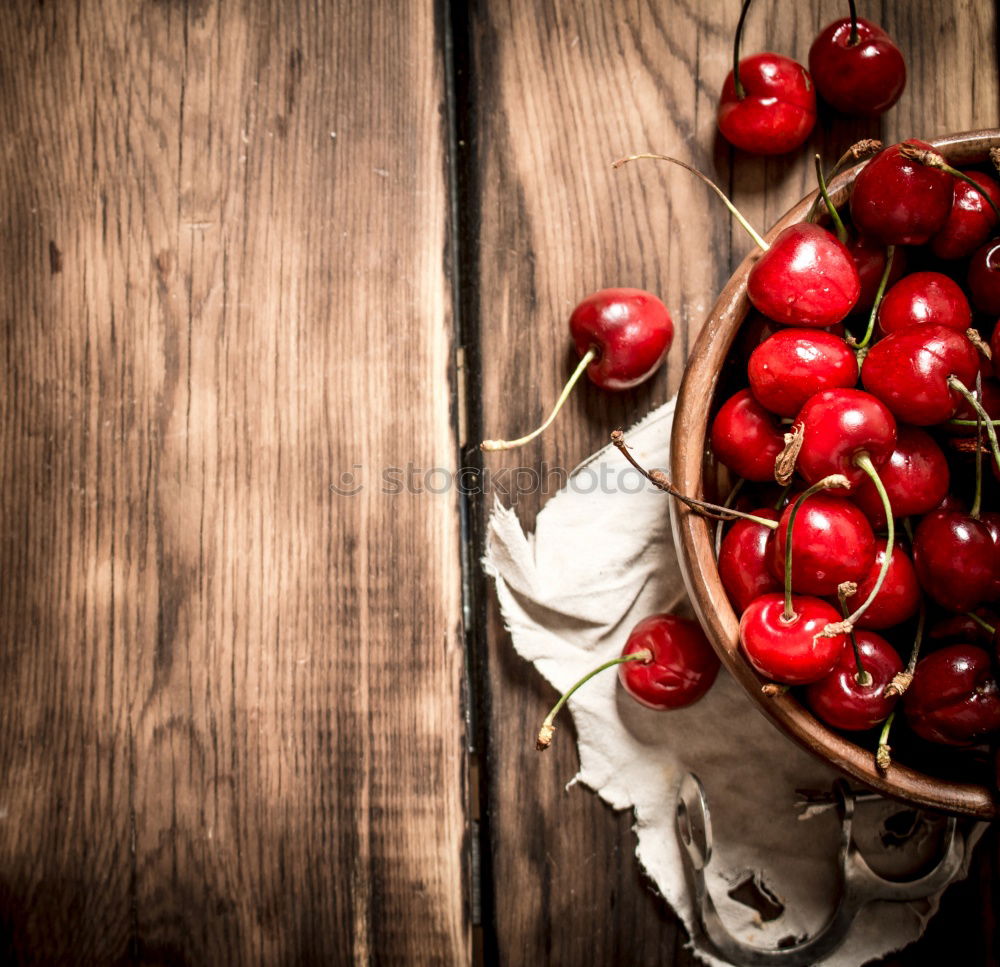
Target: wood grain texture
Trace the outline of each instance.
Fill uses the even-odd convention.
[[[439,26],[429,5],[82,1],[44,4],[24,1],[0,9],[0,107],[5,135],[0,164],[5,258],[0,266],[4,394],[0,499],[0,954],[6,963],[454,963],[469,960],[470,945],[462,863],[466,832],[458,514],[454,495],[383,495],[379,475],[386,466],[455,468],[450,391],[452,343],[443,61]],[[353,498],[331,491],[352,470],[363,489]]]
[[[864,5],[861,14],[881,22],[909,57],[910,81],[901,101],[882,123],[849,121],[824,115],[807,149],[792,158],[756,159],[732,152],[714,133],[715,103],[730,62],[730,46],[738,5],[509,1],[476,4],[470,25],[479,118],[476,158],[481,189],[477,276],[481,303],[482,429],[485,436],[516,435],[538,424],[573,365],[565,321],[578,298],[603,285],[637,285],[662,294],[679,330],[666,371],[635,392],[612,397],[584,384],[546,437],[516,453],[487,455],[491,468],[555,466],[568,469],[606,441],[609,430],[633,422],[676,390],[690,343],[726,279],[752,245],[708,193],[684,172],[647,163],[611,173],[608,162],[627,152],[653,150],[674,154],[715,175],[759,228],[769,226],[812,186],[812,149],[832,160],[859,137],[881,135],[886,141],[994,125],[999,114],[995,5],[924,0]],[[629,963],[692,963],[676,920],[642,885],[628,815],[613,815],[597,798],[579,787],[563,791],[578,766],[568,730],[543,760],[535,756],[530,739],[554,698],[532,669],[514,656],[494,603],[487,615],[491,704],[489,777],[496,891],[496,939],[501,963],[615,963],[626,953]],[[804,60],[817,29],[844,12],[834,2],[808,5],[777,0],[751,13],[744,51],[775,49]],[[982,848],[964,903],[948,905],[950,920],[892,963],[925,964],[947,949],[948,933],[974,937],[985,959],[997,956],[992,917],[984,924],[978,890],[994,866],[995,840]],[[517,510],[529,529],[546,493],[518,494]]]

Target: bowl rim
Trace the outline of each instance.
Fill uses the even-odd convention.
[[[716,564],[713,534],[708,521],[675,500],[670,500],[670,517],[681,570],[692,606],[723,664],[747,692],[757,708],[794,741],[847,776],[884,795],[916,806],[989,820],[998,817],[1000,806],[992,790],[985,786],[935,778],[903,764],[894,763],[885,778],[875,769],[873,753],[828,728],[791,695],[763,696],[759,688],[767,680],[757,674],[739,652],[738,620],[723,588]],[[683,493],[702,494],[709,410],[705,402],[714,398],[721,366],[750,306],[746,294],[746,278],[760,254],[754,251],[743,260],[720,294],[691,351],[678,394],[672,430],[671,479]],[[1000,128],[952,134],[929,142],[952,164],[979,164],[988,158],[989,148],[1000,147]],[[817,195],[815,190],[783,215],[764,237],[769,241],[791,224],[803,221]],[[830,183],[830,194],[838,207],[847,201],[850,187],[867,160],[843,172]]]

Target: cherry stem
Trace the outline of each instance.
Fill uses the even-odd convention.
[[[591,362],[600,356],[600,351],[595,347],[591,347],[580,360],[576,368],[565,385],[556,403],[548,417],[539,427],[532,432],[520,438],[513,440],[484,440],[480,445],[480,449],[484,451],[495,451],[512,449],[523,445],[534,439],[550,426],[566,401],[570,393]]]
[[[727,509],[730,508],[741,490],[745,482],[745,478],[739,477],[730,491],[722,506]],[[725,521],[719,520],[716,528],[715,543],[715,553],[717,559],[720,552],[723,533],[723,526]]]
[[[948,377],[947,384],[965,398],[981,418],[989,439],[994,459],[998,468],[1000,468],[1000,445],[998,441],[994,423],[979,401],[959,379],[953,375]]]
[[[693,509],[711,518],[726,521],[737,519],[747,519],[773,530],[777,528],[777,522],[754,515],[687,496],[676,489],[663,472],[658,470],[648,471],[633,458],[624,439],[624,433],[620,429],[612,432],[611,441],[635,469],[657,488],[681,501]]]
[[[603,671],[611,667],[629,662],[640,661],[648,664],[653,661],[653,655],[650,649],[646,648],[632,653],[612,659],[591,670],[564,692],[546,717],[538,733],[536,740],[536,749],[541,752],[550,746],[555,729],[554,719],[570,697],[584,684]]]
[[[849,47],[857,45],[859,40],[857,25],[857,14],[855,0],[848,0],[850,12],[851,28],[850,34],[847,46]]]
[[[926,166],[941,170],[964,182],[974,189],[990,206],[1000,220],[1000,209],[989,194],[974,179],[948,164],[942,154],[932,150],[922,149],[910,144],[905,143],[900,146],[900,155],[905,158],[916,161]]]
[[[883,726],[880,736],[875,758],[876,763],[876,767],[880,774],[885,775],[888,771],[891,761],[891,748],[888,743],[889,734],[895,719],[896,711],[894,709],[887,718]]]
[[[815,484],[806,489],[798,498],[790,511],[788,523],[786,528],[785,551],[784,584],[784,610],[781,618],[786,622],[792,621],[796,616],[792,601],[792,533],[795,519],[803,503],[810,497],[820,491],[837,487],[845,488],[849,487],[849,482],[845,476],[840,474],[835,474],[823,478]]]
[[[989,420],[977,419],[978,420],[952,419],[946,422],[950,425],[961,426],[975,426],[977,427],[981,425],[985,426],[988,422],[995,426],[1000,425],[1000,420],[993,419]]]
[[[978,418],[977,423],[975,465],[976,469],[974,501],[969,515],[976,520],[980,519],[982,492],[982,467],[983,445],[983,431],[982,418],[977,413]],[[978,371],[976,379],[976,394],[978,398],[982,398],[982,374]]]
[[[996,634],[996,628],[987,622],[979,616],[972,612],[965,612],[966,616],[972,620],[978,625],[992,635]]]
[[[739,70],[739,53],[742,33],[745,20],[752,0],[744,0],[736,30],[734,39],[733,62],[733,74],[735,91],[739,100],[743,100],[746,95],[745,89],[740,79]]]
[[[815,168],[820,194],[834,224],[836,236],[842,244],[847,244],[848,234],[846,228],[838,212],[829,195],[827,184],[822,168],[822,160],[820,154],[816,153],[814,157]]]
[[[884,295],[894,258],[895,246],[890,244],[886,249],[886,263],[876,292],[875,299],[870,314],[867,328],[864,336],[855,348],[860,349],[866,348],[872,337],[874,330],[879,308]]]
[[[913,645],[906,669],[906,673],[912,676],[915,670],[922,644],[926,615],[926,607],[923,599],[921,598],[918,616],[918,622]]]
[[[863,139],[850,147],[838,160],[826,177],[828,182],[841,172],[848,163],[861,161],[865,156],[873,154],[882,149],[884,143],[875,139]],[[812,204],[806,217],[806,221],[814,221],[822,197],[818,194]]]
[[[624,157],[612,163],[612,167],[616,169],[636,160],[657,160],[666,161],[680,166],[693,174],[714,191],[727,208],[762,251],[767,251],[770,246],[751,225],[720,188],[704,174],[692,166],[680,160],[673,157],[655,153],[641,153]]]
[[[849,636],[855,659],[857,668],[856,683],[862,687],[867,687],[873,685],[873,678],[864,667],[854,631],[853,625],[849,632]],[[849,586],[852,594],[856,593],[857,587],[853,582],[846,582],[838,587],[838,596],[843,617],[847,619],[849,612],[845,585]]]
[[[887,535],[883,561],[873,588],[866,599],[845,621],[852,628],[875,599],[882,588],[890,567],[895,537],[894,519],[890,500],[879,475],[867,452],[862,451],[854,457],[854,464],[865,472],[875,487],[881,499],[887,521]]]

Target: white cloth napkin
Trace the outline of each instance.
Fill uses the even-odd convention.
[[[578,735],[580,769],[567,788],[580,781],[617,809],[634,808],[638,858],[666,900],[691,930],[693,914],[675,834],[674,813],[679,781],[688,770],[698,775],[705,788],[715,835],[707,884],[724,921],[736,937],[757,945],[774,946],[781,938],[812,936],[823,924],[836,904],[836,857],[839,823],[835,808],[803,810],[796,789],[829,791],[837,774],[782,735],[756,708],[724,669],[708,695],[689,709],[655,712],[636,705],[620,688],[613,670],[593,679],[569,702]],[[656,611],[689,611],[668,521],[668,497],[646,484],[611,445],[577,468],[564,488],[538,514],[535,534],[525,536],[514,512],[497,504],[490,519],[484,566],[495,582],[501,609],[515,648],[560,692],[598,664],[617,655],[633,625]],[[825,964],[848,967],[894,951],[919,937],[938,906],[940,894],[924,902],[870,904],[856,920],[843,946]],[[922,813],[904,844],[883,845],[883,821],[907,808],[887,800],[859,804],[855,827],[865,824],[866,858],[880,872],[905,873],[934,853],[940,823]],[[625,436],[637,460],[645,467],[667,469],[673,400],[653,412]],[[764,921],[754,908],[729,897],[728,892],[750,878],[785,908],[778,917]],[[972,845],[985,827],[967,824],[968,845],[961,875],[965,877]],[[707,951],[695,948],[705,964],[725,963]],[[554,741],[568,741],[565,729]]]

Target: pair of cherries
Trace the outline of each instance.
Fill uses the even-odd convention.
[[[906,64],[899,49],[879,26],[858,18],[854,0],[850,0],[850,16],[832,22],[816,37],[809,51],[809,71],[792,58],[769,52],[740,59],[739,52],[743,27],[751,0],[745,0],[735,35],[733,67],[723,86],[717,116],[719,130],[732,145],[755,154],[784,154],[804,144],[815,124],[817,113],[816,92],[837,111],[851,116],[874,117],[883,113],[899,100],[906,83]]]

